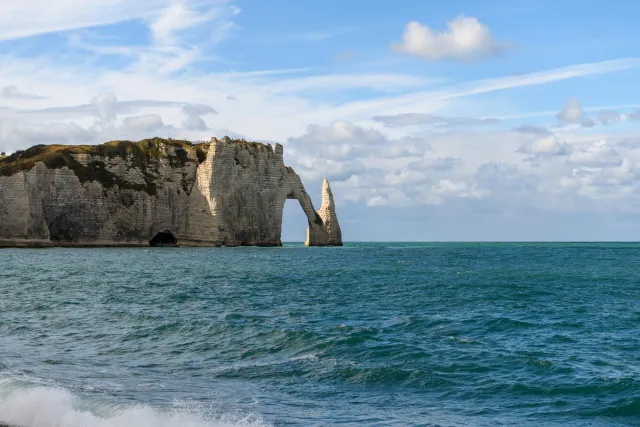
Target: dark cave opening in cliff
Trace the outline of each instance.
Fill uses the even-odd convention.
[[[149,241],[149,245],[152,247],[173,246],[177,246],[177,240],[173,234],[169,231],[163,231],[158,233]]]

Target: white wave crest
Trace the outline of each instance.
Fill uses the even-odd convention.
[[[163,410],[142,405],[130,406],[84,401],[67,390],[53,387],[19,387],[14,383],[1,382],[0,386],[0,422],[19,427],[263,427],[268,425],[258,417],[247,416],[243,417],[206,414],[200,410],[175,409]]]

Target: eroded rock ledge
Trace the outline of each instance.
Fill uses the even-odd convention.
[[[155,138],[136,142],[118,141],[92,146],[39,145],[0,159],[0,247],[83,246],[138,246],[163,245],[198,246],[281,246],[282,212],[286,199],[297,199],[308,219],[307,246],[341,246],[342,238],[328,181],[323,182],[322,207],[316,212],[299,176],[291,168],[284,165],[282,144],[263,144],[225,138],[197,144],[186,141]]]

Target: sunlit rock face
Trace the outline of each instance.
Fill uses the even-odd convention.
[[[323,185],[322,207],[316,212],[299,176],[291,168],[284,165],[282,147],[225,138],[214,138],[208,143],[194,144],[190,142],[155,138],[138,142],[116,141],[94,146],[36,146],[0,159],[0,246],[238,246],[242,245],[281,246],[282,212],[286,199],[297,199],[308,219],[309,225],[306,244],[310,246],[332,246],[343,245],[330,187],[326,179]]]

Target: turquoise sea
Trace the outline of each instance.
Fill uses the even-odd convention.
[[[117,427],[296,426],[640,426],[640,244],[558,243],[490,243],[350,244],[340,248],[308,248],[293,244],[277,248],[0,249],[0,422],[29,427]]]

